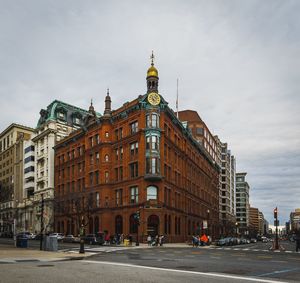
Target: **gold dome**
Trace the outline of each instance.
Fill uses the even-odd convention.
[[[156,68],[152,65],[148,70],[147,73],[147,77],[158,77],[158,72]]]

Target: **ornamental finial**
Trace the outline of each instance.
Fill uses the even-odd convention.
[[[153,51],[152,49],[152,53],[150,57],[151,61],[151,64],[153,67],[154,63],[154,56]]]

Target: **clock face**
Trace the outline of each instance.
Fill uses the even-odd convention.
[[[159,104],[161,100],[160,95],[158,93],[152,92],[153,93],[149,93],[148,97],[148,101],[150,104],[155,106]]]

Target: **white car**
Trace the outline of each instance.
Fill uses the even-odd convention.
[[[57,240],[60,241],[64,239],[64,235],[61,233],[53,233],[49,235],[51,236],[49,237],[57,237]]]

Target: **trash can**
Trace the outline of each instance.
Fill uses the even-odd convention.
[[[19,241],[20,241],[19,246],[21,248],[27,248],[28,246],[28,238],[27,238],[23,237],[25,238],[20,238]],[[18,239],[17,242],[18,244]]]
[[[124,239],[124,246],[129,246],[129,240],[128,239]]]

